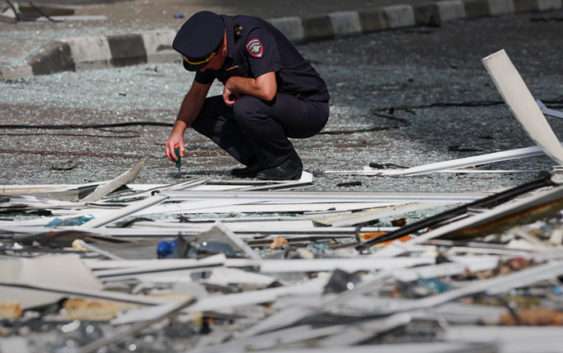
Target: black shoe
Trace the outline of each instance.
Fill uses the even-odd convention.
[[[257,164],[254,165],[247,166],[243,168],[235,168],[231,170],[231,174],[233,177],[240,178],[255,178],[259,170],[259,168]]]
[[[281,164],[275,167],[270,168],[259,171],[256,175],[256,179],[267,180],[296,180],[301,178],[303,167],[301,160],[297,154],[294,154]]]

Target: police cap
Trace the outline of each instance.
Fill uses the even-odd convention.
[[[185,22],[176,35],[173,42],[173,48],[184,56],[184,66],[187,70],[196,71],[210,61],[216,53],[224,37],[225,28],[223,18],[217,14],[209,11],[200,11],[193,15]]]

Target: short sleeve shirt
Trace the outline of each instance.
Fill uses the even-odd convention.
[[[276,72],[280,70],[281,64],[280,54],[276,42],[271,33],[262,28],[257,28],[250,32],[245,44],[245,48],[249,65],[249,72],[251,77],[255,78],[269,72]]]
[[[290,41],[278,30],[267,22],[255,17],[243,16],[223,16],[225,21],[228,44],[228,55],[222,68],[215,71],[209,70],[196,72],[195,81],[204,84],[210,84],[216,78],[224,83],[230,76],[239,76],[256,78],[268,72],[275,72],[278,92],[294,95],[307,99],[318,101],[328,101],[329,97],[326,85],[320,76],[314,69],[301,55]]]

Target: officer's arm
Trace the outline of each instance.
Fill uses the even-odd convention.
[[[236,76],[229,78],[225,84],[225,87],[231,91],[235,96],[248,95],[254,96],[265,101],[272,101],[275,97],[277,93],[277,85],[275,72],[268,72],[255,78],[249,78]]]
[[[199,114],[205,101],[208,92],[212,83],[204,84],[194,81],[190,89],[184,98],[182,103],[174,126],[165,144],[165,154],[169,159],[174,160],[178,159],[173,149],[180,148],[180,156],[184,156],[184,132],[195,120]]]
[[[185,128],[190,127],[193,122],[198,116],[205,101],[205,99],[210,88],[211,84],[204,84],[194,81],[190,89],[184,98],[177,117],[176,126],[179,122],[184,124]]]

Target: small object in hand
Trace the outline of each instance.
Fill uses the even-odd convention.
[[[181,175],[181,160],[180,149],[179,147],[175,147],[174,152],[176,156],[177,160],[176,158],[175,164],[177,169],[177,173],[176,177],[180,177]]]

